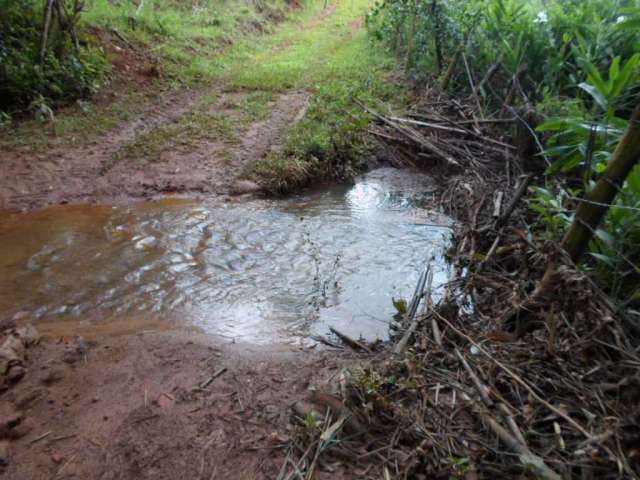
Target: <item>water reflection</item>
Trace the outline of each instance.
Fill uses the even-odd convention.
[[[52,208],[26,215],[10,215],[0,220],[0,317],[33,316],[44,322],[64,322],[74,318],[100,325],[129,318],[142,323],[161,319],[198,327],[209,332],[255,342],[290,340],[326,332],[331,325],[351,335],[385,339],[393,309],[391,297],[409,297],[427,258],[434,258],[436,286],[446,279],[446,264],[442,256],[450,235],[448,219],[428,210],[433,185],[427,176],[384,168],[360,178],[352,187],[338,187],[275,201],[256,200],[248,202],[204,203],[170,200],[121,208],[101,206],[72,206]]]

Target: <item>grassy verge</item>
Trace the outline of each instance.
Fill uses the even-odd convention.
[[[368,120],[353,100],[357,98],[369,103],[394,100],[401,102],[401,89],[384,79],[391,66],[390,58],[372,48],[362,25],[365,12],[372,3],[368,0],[331,1],[325,10],[321,1],[310,5],[298,22],[286,24],[273,35],[266,37],[260,42],[241,41],[223,55],[211,62],[228,88],[273,91],[304,89],[312,95],[309,109],[304,119],[290,130],[281,149],[254,164],[249,172],[270,191],[281,193],[297,188],[319,178],[327,179],[349,177],[357,166],[358,160],[369,147],[365,130]]]
[[[108,0],[90,0],[83,18],[86,26],[96,27],[117,32],[128,40],[150,46],[152,53],[162,62],[163,78],[179,85],[194,85],[211,80],[214,73],[210,60],[220,54],[221,50],[249,35],[261,34],[270,31],[274,24],[284,20],[291,12],[285,0],[230,2],[222,0],[206,0],[198,2],[180,2],[169,0],[148,0],[137,3],[115,3]]]

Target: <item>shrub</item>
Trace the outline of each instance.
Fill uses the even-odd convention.
[[[45,56],[41,62],[40,53],[41,30],[43,22],[42,3],[34,0],[0,0],[0,89],[0,109],[5,110],[23,109],[37,99],[43,99],[50,105],[63,103],[87,96],[97,89],[99,80],[108,70],[108,64],[102,51],[83,42],[77,51],[68,32],[62,30],[58,25],[53,23]]]
[[[544,156],[551,161],[545,188],[537,188],[529,207],[539,216],[536,225],[539,235],[558,240],[571,221],[577,204],[576,199],[588,191],[605,167],[628,123],[629,115],[636,103],[640,89],[640,41],[640,2],[636,0],[536,0],[529,2],[518,0],[381,0],[370,12],[367,23],[371,36],[396,54],[409,70],[429,81],[443,75],[455,51],[463,51],[476,81],[481,78],[494,62],[500,61],[502,69],[480,93],[487,112],[497,112],[505,101],[514,74],[526,65],[526,71],[518,82],[529,103],[548,118],[538,129],[545,143]],[[585,267],[595,270],[603,285],[620,298],[630,295],[640,278],[640,169],[636,168],[620,191],[601,228],[597,231],[590,248],[591,260]],[[457,95],[471,92],[465,67],[458,67],[448,85]]]

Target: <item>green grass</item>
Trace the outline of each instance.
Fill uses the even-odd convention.
[[[8,125],[5,131],[8,135],[0,135],[0,148],[27,146],[36,151],[45,151],[51,142],[70,144],[78,144],[83,143],[95,136],[109,131],[118,125],[131,119],[141,110],[145,97],[144,93],[133,91],[122,95],[110,105],[95,106],[89,101],[78,102],[55,112],[55,119],[53,123],[43,124],[35,120],[26,120]]]
[[[203,88],[219,77],[219,70],[212,67],[211,59],[220,56],[221,52],[240,39],[250,37],[255,40],[266,34],[287,17],[300,14],[287,7],[285,0],[250,0],[246,1],[212,0],[200,0],[196,2],[182,2],[178,0],[144,0],[140,9],[134,3],[108,0],[87,0],[81,18],[80,35],[96,48],[100,48],[93,32],[97,29],[117,32],[143,52],[154,57],[162,75],[152,88],[154,94],[161,95],[168,90],[187,87]],[[76,143],[105,132],[141,112],[148,99],[144,92],[125,92],[110,105],[94,105],[89,102],[81,102],[55,110],[56,122],[52,125],[44,125],[26,118],[16,122],[9,120],[0,125],[2,133],[7,132],[0,141],[5,147],[26,146],[42,151],[53,141],[57,143]],[[112,86],[106,81],[100,89],[108,91]]]
[[[355,102],[355,97],[368,104],[402,101],[402,90],[385,79],[394,61],[385,53],[374,50],[362,25],[365,13],[373,0],[329,0],[327,9],[323,8],[325,0],[306,0],[304,8],[292,11],[285,8],[286,0],[246,1],[205,0],[196,15],[190,4],[172,0],[146,0],[140,11],[132,4],[112,2],[108,0],[88,0],[82,23],[87,27],[98,27],[119,32],[132,43],[149,45],[160,66],[162,77],[153,89],[153,94],[162,95],[167,88],[190,86],[220,85],[228,92],[243,92],[241,96],[230,95],[218,113],[209,109],[218,95],[205,96],[197,107],[173,123],[148,130],[123,147],[113,160],[131,159],[154,161],[167,149],[194,146],[203,139],[218,139],[229,145],[239,142],[238,133],[251,122],[267,118],[276,95],[289,90],[306,90],[311,96],[310,105],[305,118],[288,130],[281,148],[253,165],[247,173],[273,192],[285,192],[304,185],[317,178],[342,178],[351,176],[358,167],[358,162],[371,146],[365,131],[369,120]],[[72,108],[57,117],[55,127],[61,139],[87,139],[91,130],[99,134],[137,114],[148,99],[145,94],[135,92],[122,97],[108,107],[94,107],[90,104]],[[12,138],[27,141],[35,138],[38,125],[32,125]],[[41,132],[44,141],[49,135]]]
[[[289,13],[285,0],[249,1],[203,0],[196,2],[185,2],[177,0],[145,0],[140,9],[132,2],[113,2],[109,0],[88,0],[82,23],[88,27],[98,27],[119,32],[129,40],[151,46],[152,52],[162,62],[164,77],[180,85],[192,85],[211,80],[213,73],[208,60],[218,55],[223,48],[248,35],[261,34],[272,28],[274,23],[283,20]]]
[[[397,104],[402,91],[384,79],[392,64],[392,59],[373,49],[362,26],[364,15],[372,2],[368,0],[329,1],[328,9],[323,9],[324,0],[309,0],[304,9],[293,15],[273,32],[266,34],[258,28],[253,35],[239,36],[223,51],[194,39],[207,38],[217,45],[227,39],[230,12],[205,34],[197,22],[189,19],[187,28],[174,26],[177,41],[170,45],[160,45],[157,50],[172,62],[183,66],[183,74],[190,82],[205,79],[224,85],[226,90],[247,92],[243,99],[225,107],[238,112],[237,124],[246,126],[248,121],[266,118],[270,110],[269,103],[277,93],[292,90],[307,90],[311,95],[310,107],[304,119],[288,131],[282,148],[251,166],[247,173],[273,192],[285,192],[307,184],[317,178],[343,178],[351,176],[358,168],[358,162],[370,147],[365,130],[369,120],[355,103],[354,97],[369,104],[394,100]],[[192,145],[206,136],[229,137],[233,140],[234,132],[224,130],[224,118],[201,113],[187,115],[174,125],[157,127],[136,139],[124,150],[126,156],[153,160],[165,149],[177,146],[176,137],[184,145]],[[147,32],[136,38],[148,42]],[[250,24],[249,17],[245,16],[243,22]],[[193,48],[189,49],[181,42],[185,42]]]
[[[290,130],[281,150],[254,164],[248,173],[273,192],[285,192],[307,184],[317,178],[349,178],[358,167],[358,162],[370,147],[367,136],[364,132],[369,120],[355,102],[356,98],[368,104],[390,101],[402,102],[402,90],[385,79],[393,63],[391,58],[373,49],[362,25],[365,13],[372,3],[368,0],[344,0],[331,2],[325,12],[321,7],[323,2],[315,2],[294,22],[287,23],[274,34],[263,38],[261,42],[240,41],[221,56],[211,60],[213,69],[218,68],[217,76],[230,88],[280,92],[293,89],[304,89],[312,94],[310,107],[304,119]]]

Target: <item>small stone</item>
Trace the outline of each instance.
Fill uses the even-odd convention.
[[[91,399],[91,403],[95,403],[99,402],[99,398],[98,397],[94,397]]]
[[[22,438],[32,432],[35,428],[35,423],[32,419],[27,419],[22,421],[19,425],[10,430],[10,439],[16,440]]]
[[[19,365],[13,365],[9,370],[7,374],[7,377],[10,383],[15,383],[22,379],[26,373],[26,369],[23,367]]]
[[[51,454],[51,460],[56,464],[60,464],[64,460],[64,456],[58,452],[55,452]]]
[[[17,408],[21,409],[25,409],[29,407],[32,403],[42,395],[42,389],[33,389],[26,392],[17,398],[14,403]]]
[[[46,385],[50,385],[59,381],[63,379],[65,375],[63,370],[59,368],[52,368],[41,377],[41,382]]]
[[[19,425],[23,420],[23,414],[20,412],[13,412],[1,418],[0,419],[0,438],[5,438],[9,436],[11,431]]]
[[[108,421],[109,417],[105,415],[104,417],[103,415],[103,421]]]
[[[62,361],[68,364],[73,364],[82,359],[83,354],[80,352],[75,348],[68,348],[62,355]]]
[[[17,328],[15,334],[24,342],[25,346],[29,346],[38,343],[40,336],[36,328],[32,324],[27,324],[27,325]]]
[[[9,448],[9,442],[5,441],[0,441],[0,466],[6,466],[8,465],[10,461]]]

